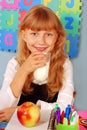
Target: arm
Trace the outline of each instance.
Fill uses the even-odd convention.
[[[65,72],[64,77],[63,86],[59,93],[57,101],[60,105],[61,109],[65,110],[66,106],[69,104],[73,104],[74,101],[73,96],[74,91],[73,76],[73,68],[70,60],[68,58],[65,64],[64,63],[64,68]]]
[[[56,103],[58,103],[59,107],[60,105],[61,110],[65,110],[65,109],[68,104],[72,104],[73,102],[73,94],[74,90],[73,83],[73,72],[72,65],[69,59],[67,59],[64,65],[64,72],[65,70],[64,77],[63,86],[58,95],[57,101],[53,103],[49,103],[39,100],[37,103],[37,105],[41,105],[41,120],[48,120],[49,118],[50,113],[53,108],[54,108]],[[44,113],[45,110],[45,116],[44,116],[43,112]]]
[[[4,76],[4,78],[2,86],[0,90],[0,110],[6,107],[15,106],[17,105],[19,98],[16,98],[13,94],[10,87],[10,83],[11,83],[17,71],[18,64],[14,57],[8,62]]]
[[[19,66],[17,61],[14,59],[13,59],[8,63],[4,77],[4,79],[2,87],[0,91],[0,99],[4,99],[2,100],[0,100],[0,110],[7,107],[16,106],[19,100],[20,96],[21,93],[25,82],[28,75],[36,70],[36,69],[45,65],[47,61],[46,55],[43,54],[38,52],[35,52],[31,54],[21,66]]]
[[[4,78],[2,86],[0,92],[0,99],[4,99],[2,100],[0,100],[0,110],[4,109],[4,108],[16,106],[19,100],[21,92],[22,92],[22,89],[24,85],[27,75],[26,71],[25,70],[25,64],[24,66],[25,62],[20,68],[19,65],[16,59],[14,58],[13,58],[8,62],[7,66],[4,76]]]

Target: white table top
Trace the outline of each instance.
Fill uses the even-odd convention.
[[[30,127],[30,128],[25,127],[19,123],[21,122],[18,121],[17,114],[17,110],[16,110],[13,115],[6,128],[4,129],[7,130],[47,130],[48,122],[44,122],[40,123],[34,127]]]

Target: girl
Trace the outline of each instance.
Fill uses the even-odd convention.
[[[7,66],[2,87],[0,91],[0,120],[3,121],[9,120],[17,105],[21,105],[23,102],[30,101],[36,103],[41,109],[41,119],[45,120],[49,119],[49,116],[51,111],[54,107],[55,103],[59,103],[58,104],[63,111],[68,104],[72,104],[73,98],[74,87],[73,86],[73,78],[72,65],[67,55],[66,54],[64,49],[66,37],[65,31],[60,21],[56,15],[54,14],[52,10],[48,8],[41,5],[36,5],[29,10],[22,21],[19,28],[18,37],[18,51],[17,56],[13,57],[9,62]],[[40,72],[41,73],[37,72],[38,68]],[[44,110],[46,114],[45,115],[44,117]],[[41,72],[40,68],[43,68]],[[48,58],[49,53],[50,57]]]

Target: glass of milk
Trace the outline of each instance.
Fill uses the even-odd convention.
[[[40,82],[39,83],[44,81],[47,80],[49,71],[50,59],[50,53],[48,53],[44,52],[45,55],[46,53],[48,61],[45,66],[39,68],[34,71],[34,81]]]

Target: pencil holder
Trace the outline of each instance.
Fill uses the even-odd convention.
[[[79,130],[78,125],[78,123],[73,124],[69,125],[65,124],[60,124],[60,123],[56,125],[56,130]]]

